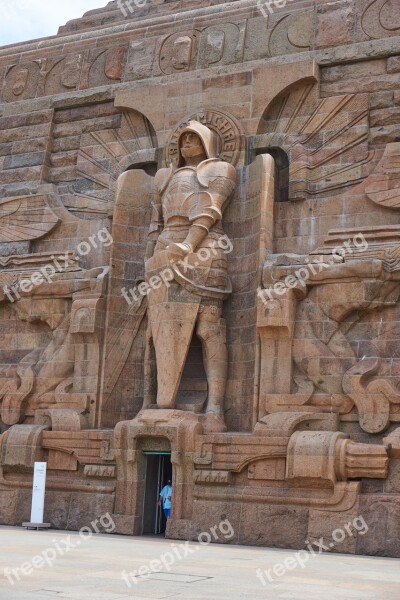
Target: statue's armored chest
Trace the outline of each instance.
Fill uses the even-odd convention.
[[[200,184],[197,178],[197,173],[195,169],[190,167],[185,167],[175,172],[164,193],[162,199],[162,204],[164,221],[167,223],[171,218],[178,217],[188,218],[187,199],[192,195],[200,191]]]

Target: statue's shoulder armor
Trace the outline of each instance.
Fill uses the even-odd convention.
[[[202,186],[209,187],[210,182],[217,178],[224,178],[228,179],[235,184],[236,182],[236,169],[231,164],[216,158],[212,158],[201,162],[197,169],[197,174],[198,180]]]
[[[154,181],[154,187],[155,191],[161,194],[164,192],[170,181],[176,169],[172,165],[168,168],[163,168],[158,170],[155,176]]]

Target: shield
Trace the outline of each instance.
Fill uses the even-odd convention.
[[[173,281],[168,286],[164,285],[159,289],[152,289],[148,297],[148,318],[156,356],[157,370],[157,405],[161,408],[174,409],[178,390],[194,330],[200,305],[201,298],[187,291]]]

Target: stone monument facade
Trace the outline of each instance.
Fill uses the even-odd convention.
[[[190,540],[228,518],[235,532],[230,542],[301,549],[321,537],[333,551],[400,557],[400,91],[400,16],[395,0],[303,0],[296,2],[244,0],[148,0],[137,4],[119,0],[64,25],[56,36],[0,48],[0,420],[0,524],[17,525],[28,520],[34,461],[47,461],[46,521],[60,529],[78,530],[107,512],[114,518],[116,533],[141,535],[151,512],[151,456],[168,456],[172,468],[173,503],[166,536]],[[350,526],[362,517],[368,531]],[[347,534],[337,541],[338,528]]]

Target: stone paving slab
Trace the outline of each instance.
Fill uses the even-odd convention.
[[[154,538],[125,537],[99,534],[85,540],[75,532],[49,531],[28,531],[18,528],[0,527],[0,600],[123,600],[128,597],[137,600],[215,600],[219,599],[243,600],[400,600],[400,559],[354,556],[337,554],[309,555],[303,569],[299,564],[277,577],[269,570],[270,582],[265,572],[296,556],[296,551],[217,544],[207,545]],[[167,568],[163,567],[147,578],[128,579],[129,587],[122,577],[122,572],[133,573],[166,555],[170,558],[180,556]],[[20,565],[31,562],[34,556],[44,556],[55,555],[52,567],[32,568],[31,574],[23,575]],[[14,569],[13,585],[5,575],[4,568]],[[266,585],[256,575],[257,569],[261,570]]]

